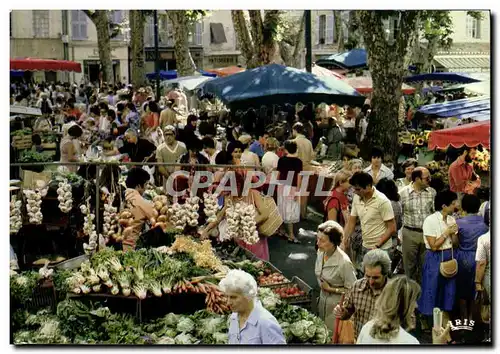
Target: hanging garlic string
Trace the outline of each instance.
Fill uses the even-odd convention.
[[[43,215],[41,211],[42,197],[42,191],[38,189],[34,190],[26,189],[28,190],[22,190],[26,198],[27,202],[26,206],[29,219],[29,223],[34,224],[41,224],[43,220]]]
[[[86,254],[91,254],[95,252],[97,248],[98,237],[96,229],[96,226],[94,222],[95,218],[95,214],[91,213],[90,200],[90,196],[87,200],[87,204],[81,205],[80,209],[83,215],[85,215],[84,220],[83,232],[87,236],[89,236],[89,244],[84,243],[83,247]]]
[[[17,199],[15,195],[12,195],[10,205],[10,234],[16,234],[22,227],[22,212],[21,214],[22,201]]]
[[[68,213],[71,211],[73,204],[72,192],[72,188],[71,184],[68,183],[67,179],[65,179],[57,185],[60,187],[57,190],[59,205],[59,209],[64,213]]]
[[[205,193],[203,194],[204,198],[204,212],[207,218],[206,222],[209,224],[215,222],[216,222],[217,218],[218,206],[218,197],[216,194],[212,193]]]

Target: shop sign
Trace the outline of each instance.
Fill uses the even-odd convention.
[[[208,62],[214,66],[226,66],[237,65],[238,63],[238,56],[236,55],[222,55],[218,56],[212,56],[208,57]]]

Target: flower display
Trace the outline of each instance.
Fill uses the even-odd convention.
[[[489,171],[490,169],[490,154],[488,150],[484,149],[483,151],[476,151],[473,158],[473,166],[477,169],[481,170],[482,171]]]

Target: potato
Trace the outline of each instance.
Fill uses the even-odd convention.
[[[132,215],[130,211],[124,211],[120,214],[120,218],[123,219],[128,219],[132,217]]]
[[[151,225],[155,225],[157,221],[154,217],[152,218],[150,218],[149,221]]]
[[[158,218],[159,214],[159,213],[155,208],[153,211],[153,216],[154,218]]]
[[[157,222],[166,223],[167,221],[167,217],[164,215],[162,215],[157,218]]]
[[[119,221],[118,221],[120,225],[125,227],[129,226],[129,219],[119,219]]]
[[[163,206],[160,211],[160,214],[163,215],[167,215],[168,211],[168,207],[167,206]]]
[[[159,202],[155,202],[154,204],[154,208],[158,211],[160,211],[162,209],[163,205],[163,203]]]
[[[162,200],[161,196],[157,196],[159,195],[155,196],[153,199],[153,202],[161,202]]]

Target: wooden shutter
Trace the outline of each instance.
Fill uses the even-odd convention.
[[[334,40],[334,35],[333,37],[334,29],[334,19],[333,15],[327,15],[326,18],[326,40],[326,44],[333,44]]]
[[[316,16],[316,29],[315,31],[316,35],[316,39],[315,44],[318,45],[319,45],[320,31],[320,16]]]

